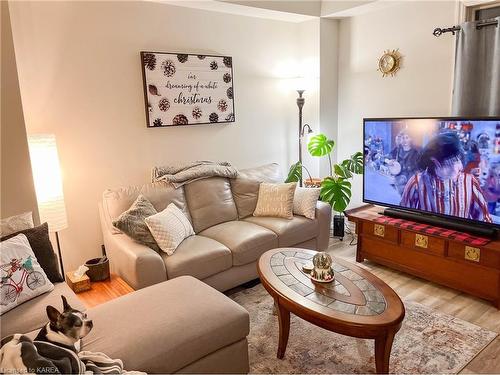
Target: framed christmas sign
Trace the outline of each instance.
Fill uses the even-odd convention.
[[[146,113],[147,127],[160,127],[208,124],[235,122],[232,59],[228,56],[223,56],[150,52],[142,51],[141,56]]]

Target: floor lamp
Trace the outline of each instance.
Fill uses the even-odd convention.
[[[308,124],[302,124],[303,119],[302,118],[302,109],[305,103],[305,98],[303,97],[304,89],[300,89],[296,92],[300,95],[296,100],[297,105],[299,109],[299,160],[301,167],[301,178],[299,182],[299,186],[301,187],[303,186],[302,171],[302,140],[307,130],[307,134],[312,133],[312,130]]]
[[[49,232],[55,232],[60,268],[63,278],[65,278],[65,275],[58,232],[68,227],[63,191],[61,173],[55,136],[51,134],[37,134],[28,136],[28,141],[33,177],[39,212],[40,220],[41,223],[48,222]]]

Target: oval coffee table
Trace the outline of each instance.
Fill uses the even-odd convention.
[[[335,279],[332,283],[314,283],[302,269],[302,264],[310,263],[317,251],[295,248],[279,248],[268,251],[261,256],[258,263],[258,272],[263,285],[273,298],[278,309],[279,329],[279,342],[277,355],[280,359],[284,357],[289,335],[290,321],[290,313],[322,328],[348,336],[375,340],[375,360],[377,373],[388,373],[390,354],[394,337],[400,328],[405,314],[404,306],[398,295],[384,282],[366,270],[341,259],[332,257]]]

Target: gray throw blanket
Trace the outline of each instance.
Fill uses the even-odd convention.
[[[194,181],[215,176],[229,178],[236,178],[238,174],[237,170],[228,162],[222,162],[218,163],[210,161],[195,161],[197,162],[185,163],[181,163],[176,165],[159,167],[154,167],[152,170],[152,182],[163,181],[169,182],[176,188],[177,188]]]
[[[0,373],[10,374],[23,373],[48,374],[144,374],[146,373],[131,371],[123,371],[123,361],[117,359],[112,359],[102,353],[96,352],[83,351],[76,353],[73,351],[51,343],[42,341],[32,341],[29,337],[20,334],[16,334],[2,341],[2,346],[0,350]]]

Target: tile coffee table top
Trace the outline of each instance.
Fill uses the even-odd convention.
[[[301,296],[317,304],[342,313],[365,316],[372,316],[381,314],[386,310],[387,304],[384,296],[379,289],[363,276],[363,272],[357,272],[356,268],[350,266],[344,262],[332,256],[335,280],[329,283],[320,283],[312,281],[307,273],[301,269],[304,264],[311,263],[315,252],[301,249],[286,248],[274,253],[269,259],[269,265],[272,271],[279,279],[285,285]]]

